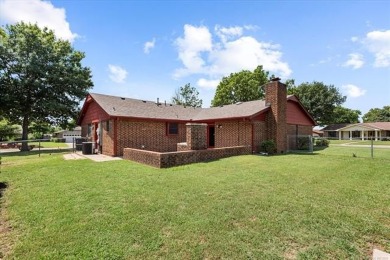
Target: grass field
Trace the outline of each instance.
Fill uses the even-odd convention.
[[[371,145],[371,141],[370,140],[366,140],[362,141],[363,140],[358,140],[354,139],[356,140],[329,140],[330,142],[330,144],[341,144],[358,145]],[[373,144],[376,145],[386,145],[390,146],[390,141],[373,141]]]
[[[59,142],[29,142],[29,145],[35,145],[37,148],[40,144],[41,148],[62,148],[67,147],[69,146],[65,143]]]
[[[156,169],[128,161],[94,162],[87,160],[64,161],[61,154],[43,154],[40,158],[35,155],[3,155],[0,176],[2,191],[0,225],[0,246],[2,255],[10,258],[31,259],[205,259],[271,259],[370,259],[374,247],[390,253],[390,149],[382,149],[380,156],[373,159],[352,156],[354,149],[342,147],[332,147],[316,152],[312,155],[290,155],[266,157],[251,155],[228,158],[216,161],[166,169]]]

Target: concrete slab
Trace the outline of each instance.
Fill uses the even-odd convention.
[[[86,159],[86,157],[84,157],[76,153],[72,153],[68,154],[64,154],[63,156],[65,160],[73,160],[82,159]]]
[[[120,157],[114,157],[101,154],[94,154],[90,155],[81,155],[96,162],[101,162],[117,160],[122,160],[122,158]]]
[[[374,249],[373,252],[373,260],[390,260],[390,254],[380,250],[376,249]]]
[[[88,159],[92,160],[96,162],[101,162],[117,160],[122,160],[122,158],[120,157],[113,157],[101,154],[96,154],[86,155],[81,153],[83,152],[80,151],[75,152],[77,153],[64,154],[64,158],[65,160],[80,159]]]

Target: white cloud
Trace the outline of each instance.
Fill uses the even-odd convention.
[[[233,39],[242,35],[243,33],[243,27],[236,26],[232,27],[222,27],[216,24],[215,29],[214,29],[217,35],[223,41],[221,42],[225,42],[230,39]]]
[[[109,64],[108,67],[110,73],[109,76],[111,80],[117,83],[123,83],[125,80],[127,76],[128,72],[120,66],[114,65]]]
[[[244,30],[255,28],[250,26],[238,27],[240,26],[227,27],[215,26],[215,33],[221,41],[212,42],[212,35],[207,27],[203,26],[198,27],[190,25],[184,25],[184,36],[177,39],[176,44],[178,48],[179,58],[183,62],[183,67],[176,70],[174,76],[178,78],[190,75],[197,74],[207,75],[211,79],[219,78],[244,69],[253,70],[259,65],[263,66],[264,70],[268,71],[282,77],[288,77],[292,72],[287,63],[282,61],[282,53],[279,45],[259,41],[253,37],[244,35]],[[206,84],[204,80],[200,83]]]
[[[372,52],[375,56],[375,61],[374,66],[377,67],[389,67],[390,65],[390,30],[386,30],[388,31],[374,31],[367,33],[364,43],[367,47],[370,52]]]
[[[220,81],[221,80],[210,80],[202,78],[200,78],[197,82],[197,86],[201,87],[199,88],[210,89],[216,89],[216,88],[218,85]]]
[[[357,42],[359,40],[358,37],[354,36],[352,37],[351,38],[352,43],[353,42]]]
[[[346,84],[348,85],[343,85],[342,88],[348,97],[354,98],[359,97],[365,95],[366,91],[366,90],[359,88],[359,87],[352,84]]]
[[[357,53],[352,53],[350,54],[349,55],[349,59],[342,65],[345,67],[352,67],[353,69],[357,69],[362,67],[364,65],[363,56],[361,54]]]
[[[186,74],[199,73],[203,71],[203,67],[205,63],[204,59],[201,56],[201,52],[212,51],[212,37],[207,27],[202,26],[198,27],[186,24],[184,27],[184,37],[182,38],[180,37],[176,39],[175,43],[178,47],[179,57],[186,69],[185,70],[181,70],[176,73],[176,78]]]
[[[5,22],[11,24],[23,21],[27,23],[36,23],[41,27],[47,27],[55,32],[56,36],[62,39],[67,40],[73,42],[78,35],[74,33],[70,30],[70,26],[66,19],[66,14],[64,8],[57,8],[51,3],[47,1],[33,0],[18,1],[10,0],[0,0],[0,15]]]
[[[155,43],[156,41],[154,37],[152,40],[153,41],[149,41],[144,44],[144,53],[149,54],[151,49],[153,49],[155,47]]]

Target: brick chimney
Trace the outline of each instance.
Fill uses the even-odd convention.
[[[279,82],[280,78],[275,78],[265,85],[265,99],[266,105],[270,105],[270,111],[268,112],[266,117],[267,135],[268,140],[274,140],[276,147],[277,153],[285,153],[287,148],[287,132],[286,117],[287,95],[287,89],[285,84]]]

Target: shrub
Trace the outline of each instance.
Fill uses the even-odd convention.
[[[320,147],[328,147],[329,145],[329,140],[325,139],[316,139],[315,142],[315,146]]]
[[[297,140],[297,150],[309,150],[310,144],[310,139],[307,137],[298,137]]]
[[[270,154],[274,154],[276,151],[276,146],[274,141],[272,140],[265,140],[267,141],[263,141],[260,146],[260,151],[263,152]]]

